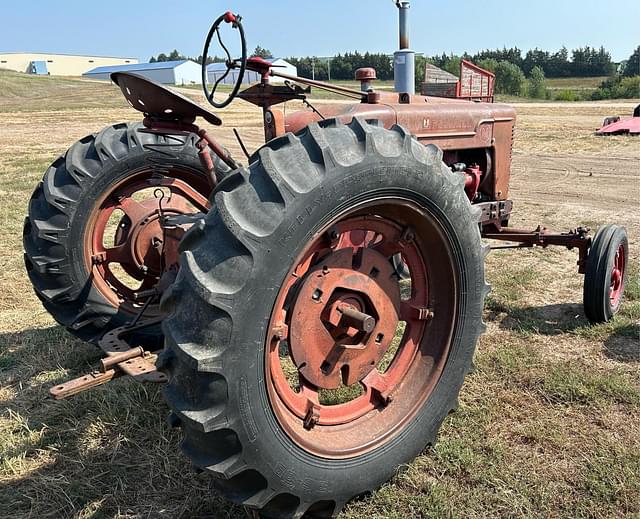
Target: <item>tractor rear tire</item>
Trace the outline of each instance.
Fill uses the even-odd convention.
[[[389,130],[355,118],[346,126],[332,119],[312,124],[295,135],[289,134],[271,141],[254,155],[249,168],[233,171],[215,190],[213,208],[202,227],[191,229],[182,241],[181,269],[176,282],[163,297],[163,308],[172,313],[163,324],[166,345],[156,365],[169,376],[164,395],[173,411],[168,422],[183,429],[182,449],[196,466],[213,475],[216,488],[228,499],[259,511],[264,518],[334,518],[348,501],[376,489],[435,440],[444,418],[455,408],[464,377],[469,372],[478,337],[484,330],[482,319],[483,302],[489,288],[484,279],[484,258],[487,248],[482,245],[478,224],[479,215],[465,195],[462,178],[442,163],[442,152],[434,146],[424,147],[398,125]],[[272,327],[280,302],[289,305],[281,290],[297,276],[296,265],[311,243],[340,237],[332,225],[354,220],[390,228],[412,211],[416,211],[415,225],[403,227],[402,247],[418,244],[428,251],[424,261],[437,268],[423,289],[429,292],[435,313],[412,307],[428,337],[410,362],[421,363],[431,354],[421,348],[446,347],[447,354],[439,358],[443,369],[423,396],[419,379],[398,384],[394,399],[381,390],[380,408],[342,425],[323,425],[323,412],[338,412],[342,407],[322,404],[319,417],[309,416],[289,424],[283,416],[287,412],[274,395],[270,359],[281,357],[287,345],[281,342],[273,349],[273,340],[286,334],[283,327]],[[371,270],[371,279],[385,273],[399,283],[391,262],[391,247],[385,255],[388,263]],[[297,324],[310,341],[315,337],[306,321]],[[448,260],[436,263],[445,248]],[[362,257],[377,257],[373,252],[362,251]],[[319,266],[316,272],[329,273],[329,267]],[[304,299],[311,311],[314,302]]]
[[[198,139],[196,135],[167,137],[144,132],[142,124],[123,124],[108,127],[77,142],[48,168],[30,200],[23,231],[24,260],[28,274],[37,295],[55,320],[80,339],[95,343],[107,332],[129,322],[135,314],[107,297],[96,286],[96,277],[85,256],[88,220],[99,202],[113,187],[123,182],[134,172],[147,169],[150,176],[163,171],[166,175],[169,168],[180,168],[206,187],[205,200],[213,189],[208,175],[201,165],[195,144]],[[161,345],[161,327],[157,325],[140,331],[134,336],[139,344],[154,347]]]
[[[626,277],[626,266],[628,262],[628,237],[624,227],[613,224],[608,224],[598,229],[588,254],[584,281],[583,302],[586,317],[593,323],[601,323],[609,321],[618,311],[622,301]]]

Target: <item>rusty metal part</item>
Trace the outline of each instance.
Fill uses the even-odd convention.
[[[305,450],[326,458],[343,458],[366,452],[395,434],[432,390],[446,359],[454,318],[456,280],[447,239],[434,220],[411,203],[398,201],[379,205],[372,201],[362,211],[376,216],[343,215],[337,217],[314,236],[309,244],[296,260],[278,295],[270,321],[266,357],[266,378],[270,401],[279,422],[287,434]],[[412,293],[398,300],[398,278],[393,267],[393,257],[400,255],[410,274]],[[344,389],[356,395],[337,403],[324,400]],[[296,367],[297,385],[291,378],[289,361]],[[397,334],[392,350],[388,341]]]
[[[487,157],[483,162],[489,167],[482,169],[481,190],[485,198],[492,200],[506,200],[508,195],[515,114],[513,107],[499,104],[474,102],[460,99],[452,99],[373,91],[364,92],[322,82],[289,75],[275,70],[266,69],[268,62],[261,68],[254,68],[264,74],[262,82],[243,91],[239,96],[267,111],[270,106],[293,98],[305,99],[307,91],[294,92],[288,87],[269,85],[269,76],[277,76],[292,82],[320,88],[353,98],[361,102],[351,105],[325,105],[311,111],[299,111],[287,116],[284,125],[271,123],[265,119],[265,137],[267,141],[290,132],[296,133],[313,122],[334,117],[348,124],[354,116],[378,120],[388,129],[398,123],[414,135],[423,144],[435,144],[446,153],[464,150],[479,151],[479,155]],[[473,93],[473,99],[477,98],[472,76],[478,68],[469,63],[469,91]],[[480,162],[477,157],[473,160],[463,160],[469,164]],[[484,87],[479,91],[488,101]]]
[[[100,361],[100,369],[77,378],[52,387],[49,392],[52,397],[58,400],[72,396],[108,382],[123,375],[127,375],[139,382],[166,383],[166,375],[157,371],[155,367],[156,355],[146,351],[141,347],[131,348],[124,338],[126,336],[137,330],[154,325],[160,322],[162,318],[154,318],[133,326],[124,326],[113,330],[104,335],[98,344],[108,356]]]
[[[337,118],[346,125],[355,116],[378,120],[384,127],[389,128],[396,124],[403,126],[423,144],[434,144],[443,150],[446,156],[449,151],[476,150],[479,156],[467,163],[480,162],[480,156],[489,156],[491,169],[482,172],[491,182],[482,182],[482,192],[491,200],[506,200],[508,196],[515,111],[512,106],[408,95],[402,103],[397,93],[373,92],[367,95],[366,102],[352,105],[327,105],[317,107],[324,118]],[[318,114],[306,110],[289,114],[285,119],[284,131],[297,133],[310,124],[322,120]]]
[[[511,242],[517,243],[517,245],[499,246],[492,246],[492,249],[541,247],[545,248],[549,246],[563,246],[570,250],[577,249],[579,253],[579,258],[577,263],[579,273],[584,274],[586,267],[586,262],[589,250],[591,246],[592,240],[588,234],[590,230],[589,228],[580,227],[564,233],[554,233],[541,226],[532,231],[507,228],[501,228],[493,226],[489,226],[483,229],[482,234],[483,238],[487,239]]]
[[[165,231],[163,227],[163,218],[191,213],[195,211],[206,212],[210,206],[206,195],[213,188],[199,173],[183,168],[173,168],[166,170],[162,176],[157,175],[154,167],[133,172],[119,183],[109,188],[97,202],[89,216],[84,239],[84,250],[87,267],[93,274],[94,285],[109,302],[133,315],[138,313],[139,293],[154,289],[166,268],[177,261],[172,259],[168,266],[164,256]],[[171,195],[161,200],[150,194],[160,189]],[[139,287],[132,286],[132,278],[140,283]],[[155,307],[150,314],[158,313]]]
[[[159,120],[178,121],[193,123],[197,117],[201,117],[211,124],[217,126],[221,125],[222,121],[214,114],[198,105],[186,97],[140,75],[127,72],[116,72],[111,75],[112,81],[120,87],[124,96],[132,107],[150,117]]]
[[[613,308],[618,308],[623,295],[626,264],[625,257],[626,259],[625,248],[621,243],[618,249],[617,249],[612,268],[609,291],[610,303]]]
[[[233,132],[236,139],[241,148],[242,151],[247,159],[250,159],[250,155],[247,149],[245,144],[236,128],[233,128]]]
[[[135,358],[144,356],[144,349],[141,347],[136,347],[123,352],[118,353],[114,353],[106,358],[101,359],[100,364],[100,370],[104,372],[118,364]]]
[[[279,110],[264,109],[263,113],[265,137],[266,142],[267,142],[276,137],[285,133],[284,130],[285,125],[283,112]]]
[[[289,344],[294,362],[305,379],[317,387],[335,389],[342,383],[352,385],[363,379],[383,357],[394,336],[400,310],[400,293],[395,270],[386,257],[373,249],[361,247],[356,257],[350,247],[335,251],[307,273],[305,280],[299,289],[292,311],[289,329]]]
[[[232,169],[236,169],[242,166],[241,164],[233,159],[230,152],[222,145],[211,136],[203,129],[198,130],[198,135],[207,142],[214,153],[224,162]]]
[[[364,68],[360,68],[355,71],[355,80],[361,82],[361,92],[369,92],[373,87],[372,82],[377,79],[376,69],[369,67]]]
[[[483,173],[480,169],[479,165],[474,164],[469,167],[465,169],[465,191],[470,201],[474,201],[477,195]]]
[[[485,202],[473,204],[481,210],[480,222],[483,227],[487,227],[487,229],[493,230],[497,228],[502,228],[505,221],[508,221],[511,216],[513,209],[513,202],[510,200],[503,200],[505,201]]]
[[[341,94],[358,99],[364,100],[366,98],[361,91],[342,86],[306,78],[303,78],[272,70],[271,75],[276,77],[318,88],[329,91],[341,93]]]
[[[49,393],[55,400],[61,400],[80,393],[97,386],[102,385],[116,378],[118,374],[116,370],[112,369],[105,372],[102,372],[97,370],[78,378],[71,380],[50,388]]]
[[[96,370],[80,377],[52,387],[49,392],[54,399],[61,400],[106,383],[123,375],[128,375],[140,382],[152,382],[161,383],[166,382],[166,376],[156,371],[155,366],[156,355],[146,352],[141,348],[136,348],[130,353],[125,351],[121,356],[126,359],[116,363],[111,363],[109,358],[102,360],[107,363],[107,367],[101,366],[101,370]]]
[[[209,157],[204,156],[207,149],[206,145],[222,160],[232,169],[240,168],[240,163],[235,161],[228,150],[214,139],[206,130],[201,128],[194,124],[192,120],[176,120],[146,116],[143,122],[146,128],[143,132],[152,133],[169,136],[187,136],[191,134],[199,135],[200,139],[196,144],[200,151],[200,158],[204,167],[208,170],[211,176],[214,167],[213,163]],[[176,144],[170,141],[165,144],[157,144],[151,145],[156,150],[163,148],[169,148]],[[213,182],[215,186],[216,179],[213,174]]]
[[[264,107],[268,107],[292,100],[304,100],[306,95],[310,93],[310,89],[303,89],[297,86],[291,85],[278,85],[259,83],[244,90],[238,94],[238,97],[257,106]]]

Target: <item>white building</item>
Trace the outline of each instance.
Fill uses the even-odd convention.
[[[297,68],[282,58],[270,58],[265,61],[270,62],[277,72],[281,72],[288,75],[297,76]],[[227,68],[225,63],[213,63],[207,67],[208,75],[208,84],[213,85],[226,72]],[[246,69],[242,84],[252,84],[260,81],[260,74]],[[239,73],[238,69],[234,69],[222,80],[221,84],[235,84]],[[269,82],[276,83],[284,83],[283,79],[276,77],[271,77]]]
[[[179,85],[201,84],[201,66],[194,62],[189,60],[181,60],[179,61],[172,61],[152,63],[144,63],[132,65],[124,65],[101,67],[96,68],[83,74],[84,77],[93,79],[110,80],[111,73],[118,72],[131,72],[145,77],[162,84]]]
[[[11,52],[9,53],[0,53],[0,69],[6,69],[26,73],[41,75],[66,76],[80,76],[91,69],[104,66],[118,66],[138,63],[137,58],[92,56],[48,53],[37,53]]]

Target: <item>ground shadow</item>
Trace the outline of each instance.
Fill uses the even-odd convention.
[[[603,343],[605,356],[618,361],[627,362],[640,362],[640,325],[636,324],[628,324],[616,329]]]
[[[579,333],[583,336],[596,338],[601,335],[606,337],[603,341],[603,352],[609,358],[623,362],[635,362],[640,361],[640,324],[613,321],[607,324],[594,325],[584,316],[583,305],[574,303],[556,304],[539,306],[517,307],[506,307],[494,302],[487,305],[488,319],[498,323],[501,329],[523,334],[537,334],[549,336],[554,336],[569,333]]]
[[[538,306],[520,307],[511,306],[507,307],[493,303],[487,306],[488,318],[493,321],[498,322],[502,329],[524,333],[529,333],[547,335],[558,335],[570,332],[590,324],[584,316],[582,305],[569,303]]]
[[[122,515],[140,517],[168,517],[247,519],[244,508],[229,504],[214,490],[211,478],[204,474],[197,474],[179,448],[181,433],[168,427],[165,421],[168,411],[159,386],[141,384],[122,378],[66,400],[56,401],[48,397],[48,388],[63,380],[86,373],[101,356],[97,348],[75,339],[62,328],[55,327],[0,334],[0,435],[0,471],[4,473],[0,487],[0,517],[27,518],[87,516],[98,518]]]

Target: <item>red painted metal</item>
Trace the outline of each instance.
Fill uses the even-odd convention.
[[[514,246],[497,246],[492,248],[496,249],[505,248],[519,248],[540,247],[545,248],[549,246],[563,246],[570,250],[577,249],[579,253],[579,258],[577,264],[579,268],[579,273],[585,274],[587,257],[593,239],[587,235],[591,229],[580,227],[565,233],[554,233],[541,226],[532,231],[507,228],[491,224],[483,227],[482,232],[483,238],[502,241],[513,242],[519,244]]]
[[[386,201],[366,203],[366,212],[377,216],[359,216],[355,209],[336,217],[314,235],[305,249],[299,253],[277,296],[266,339],[265,374],[270,403],[283,430],[305,450],[326,458],[345,458],[369,451],[399,432],[430,395],[446,361],[456,315],[455,294],[457,279],[447,238],[437,222],[409,201]],[[402,283],[392,267],[392,259],[399,255],[411,279]],[[397,332],[391,344],[385,328]]]
[[[467,60],[461,60],[459,77],[442,70],[432,65],[427,65],[425,69],[425,80],[422,85],[422,94],[446,98],[453,98],[492,103],[494,99],[495,75],[491,72],[482,68]]]
[[[210,206],[206,196],[213,187],[195,172],[180,168],[171,169],[161,178],[154,176],[153,168],[135,171],[119,183],[110,187],[96,204],[88,219],[87,230],[85,234],[84,251],[87,268],[93,272],[95,286],[109,302],[133,313],[137,312],[138,294],[151,289],[157,284],[166,266],[163,250],[165,237],[160,219],[164,216],[172,216],[200,211],[206,212]],[[123,215],[116,221],[111,218],[116,210]],[[137,287],[133,287],[135,279],[140,283]]]
[[[214,126],[218,126],[223,123],[215,114],[195,103],[190,99],[140,75],[126,72],[118,72],[111,74],[112,81],[119,86],[124,96],[130,105],[150,118],[156,120],[178,121],[186,123],[193,123],[197,117],[201,117]]]
[[[372,82],[377,79],[376,69],[369,67],[364,68],[356,69],[355,76],[356,81],[361,81],[361,91],[368,92],[373,87]]]
[[[474,201],[477,195],[481,180],[482,176],[482,172],[480,169],[479,165],[475,164],[465,169],[465,191],[470,201]]]
[[[423,145],[434,144],[446,152],[471,150],[471,161],[463,157],[454,161],[462,160],[468,164],[479,162],[487,153],[491,158],[491,169],[484,172],[480,189],[490,200],[507,200],[508,194],[515,113],[514,108],[507,105],[482,103],[422,96],[410,96],[408,103],[400,102],[398,94],[375,92],[375,102],[362,102],[357,104],[317,106],[319,114],[311,111],[300,111],[286,116],[284,130],[297,133],[311,123],[326,118],[336,117],[344,123],[349,123],[354,116],[377,120],[388,129],[397,123],[415,135]],[[484,183],[485,176],[491,180]]]
[[[620,245],[617,251],[614,260],[611,277],[610,292],[610,302],[612,308],[617,308],[620,304],[624,288],[625,260],[625,253],[624,246]]]
[[[457,84],[456,93],[456,97],[462,99],[492,103],[494,100],[494,95],[495,75],[491,72],[482,68],[467,60],[462,60],[460,67],[460,78]]]
[[[417,365],[426,358],[418,354],[428,322],[434,316],[429,307],[428,276],[422,252],[411,227],[403,227],[384,217],[348,217],[332,224],[319,233],[299,257],[282,287],[273,312],[267,344],[267,372],[270,397],[279,420],[289,432],[299,427],[308,431],[310,441],[326,456],[333,457],[341,447],[327,443],[329,437],[316,436],[316,428],[354,425],[371,418],[370,411],[386,409],[394,399],[395,391],[412,386],[413,400],[424,398],[425,374],[420,375],[420,382],[411,383],[411,377],[416,376]],[[401,300],[399,281],[390,261],[391,256],[400,252],[411,273],[411,295]],[[342,386],[360,386],[360,393],[343,403],[329,404],[322,402],[322,392]],[[369,442],[365,428],[355,437],[345,429],[342,438],[348,443],[363,443],[352,452],[367,450]],[[285,373],[292,373],[284,361],[290,358],[282,353],[282,344],[287,344],[297,375],[299,388],[295,388]],[[384,367],[379,363],[392,344],[398,347]],[[398,321],[405,322],[404,334],[393,342]],[[394,428],[394,419],[406,420],[406,414],[396,416],[383,426],[388,432]]]
[[[629,118],[621,119],[609,124],[605,120],[605,125],[596,131],[596,135],[600,135],[604,136],[611,135],[631,135],[635,136],[640,135],[640,117],[633,117]]]
[[[342,384],[351,385],[360,381],[378,364],[392,340],[397,326],[400,303],[399,283],[393,278],[394,270],[390,262],[381,254],[370,248],[361,248],[357,266],[353,266],[354,256],[352,248],[338,249],[308,272],[306,278],[297,295],[291,318],[289,343],[294,361],[303,377],[318,388],[335,389]],[[372,331],[360,330],[354,327],[351,319],[345,319],[345,309],[349,317],[355,315],[349,308],[365,315],[363,321],[374,324]]]

